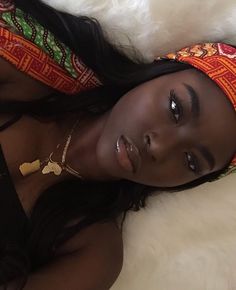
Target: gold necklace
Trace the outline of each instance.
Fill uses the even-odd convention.
[[[53,161],[52,158],[54,152],[51,152],[49,156],[46,160],[42,161],[38,159],[32,162],[27,162],[20,165],[19,169],[21,173],[23,176],[27,176],[33,173],[38,171],[45,163],[47,163],[44,167],[42,171],[43,174],[46,174],[53,173],[58,176],[61,175],[62,171],[64,170],[73,175],[81,179],[82,177],[79,172],[72,168],[67,164],[66,163],[66,157],[70,143],[71,143],[72,135],[75,129],[79,122],[79,120],[76,120],[67,138],[66,143],[63,149],[62,157],[60,162]],[[60,144],[59,143],[56,147],[57,150],[60,146]]]

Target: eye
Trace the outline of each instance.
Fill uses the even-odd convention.
[[[186,151],[185,156],[186,154],[187,165],[190,170],[197,174],[199,174],[200,171],[198,161],[196,156],[192,153],[187,153]]]
[[[171,90],[170,92],[169,103],[169,107],[173,118],[176,124],[177,123],[178,123],[182,116],[182,114],[183,110],[179,100],[178,99],[174,91],[175,90]]]

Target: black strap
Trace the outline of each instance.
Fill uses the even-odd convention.
[[[15,240],[22,240],[28,231],[29,229],[29,220],[22,206],[9,173],[5,158],[0,144],[0,236],[4,236],[10,239]]]
[[[23,115],[17,115],[15,116],[6,122],[2,125],[0,127],[0,131],[4,131],[4,130],[18,121],[22,116]]]

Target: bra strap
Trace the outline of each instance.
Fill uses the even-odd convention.
[[[0,144],[0,236],[8,238],[8,239],[17,241],[17,240],[21,241],[29,230],[30,223],[28,218],[25,212],[15,189],[15,187],[9,172],[5,158]]]
[[[3,131],[18,121],[22,116],[23,115],[17,115],[15,116],[6,122],[4,124],[0,126],[0,132]]]

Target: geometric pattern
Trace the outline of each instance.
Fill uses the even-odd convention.
[[[23,72],[51,87],[67,94],[75,94],[81,91],[96,87],[101,85],[101,83],[93,71],[86,66],[71,50],[62,43],[49,31],[42,26],[30,16],[26,14],[19,9],[14,7],[13,1],[1,1],[0,6],[0,56],[7,60]]]

